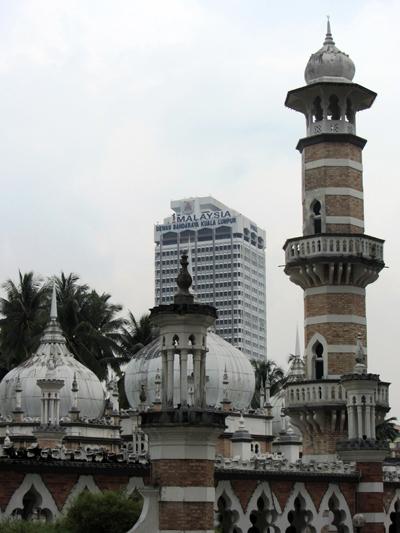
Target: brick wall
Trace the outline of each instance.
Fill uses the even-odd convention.
[[[305,318],[312,316],[318,316],[328,314],[350,314],[362,317],[366,317],[365,302],[365,295],[342,293],[326,293],[324,294],[309,295],[304,297],[304,314]],[[340,342],[335,342],[335,344],[343,344]],[[354,339],[354,345],[356,339]]]
[[[348,159],[359,162],[362,162],[362,149],[351,143],[341,142],[322,142],[320,143],[304,147],[303,153],[304,161],[307,162],[325,158],[335,158]]]
[[[193,503],[187,502],[160,502],[160,519],[159,524],[160,530],[179,530],[183,531],[192,530],[209,530],[213,529],[214,519],[214,504],[211,502],[207,503],[203,502],[197,502]]]
[[[196,459],[192,460],[178,459],[174,460],[169,459],[165,460],[156,460],[152,461],[152,483],[163,486],[178,486],[183,487],[187,486],[200,487],[214,486],[214,462],[207,460],[200,460]]]
[[[347,195],[325,195],[325,214],[328,216],[351,216],[363,220],[364,218],[363,200],[362,199]]]
[[[304,187],[305,191],[309,191],[315,189],[329,187],[349,187],[361,192],[363,190],[362,175],[361,171],[348,167],[324,166],[304,170]]]
[[[245,480],[232,480],[231,483],[233,489],[241,504],[243,511],[246,512],[247,510],[247,506],[252,495],[257,486],[258,482],[255,480]]]
[[[16,489],[20,486],[23,481],[25,474],[20,472],[8,471],[2,471],[0,478],[0,507],[3,512],[9,502],[9,501]]]
[[[325,419],[323,431],[322,433],[313,432],[312,437],[307,432],[303,436],[303,451],[304,455],[334,454],[336,453],[336,443],[347,438],[347,431],[340,432],[339,430],[332,431],[329,429],[330,419],[329,415],[325,415]],[[338,418],[337,425],[339,422],[340,416]]]
[[[79,479],[79,475],[77,473],[65,474],[60,475],[59,473],[46,473],[41,476],[44,483],[53,497],[59,510],[63,510],[62,509],[71,491]]]
[[[325,338],[328,344],[345,344],[354,345],[359,333],[360,333],[363,346],[366,346],[366,325],[347,323],[321,323],[323,324],[307,325],[305,328],[305,342],[306,347],[314,334],[319,333]]]

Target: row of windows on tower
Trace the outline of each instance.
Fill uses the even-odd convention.
[[[331,94],[328,100],[328,105],[326,109],[326,113],[324,113],[321,97],[317,96],[314,100],[312,110],[312,118],[313,122],[318,122],[323,120],[325,115],[328,120],[341,120],[342,116],[342,111],[339,100],[338,96],[334,94]],[[346,106],[344,116],[345,120],[350,123],[354,124],[355,115],[351,100],[350,98],[346,98]]]

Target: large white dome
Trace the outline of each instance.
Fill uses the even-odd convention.
[[[229,382],[228,389],[228,395],[233,407],[237,409],[244,409],[249,407],[254,392],[255,384],[254,370],[249,360],[242,352],[214,333],[208,332],[207,337],[207,343],[208,351],[206,359],[206,401],[209,406],[217,406],[223,401],[223,377],[226,370]],[[156,398],[156,389],[155,380],[157,373],[161,373],[161,339],[158,338],[140,350],[128,364],[125,371],[125,393],[132,408],[137,408],[140,402],[139,396],[143,385],[146,395],[146,403],[151,404]],[[178,355],[176,355],[174,365],[174,401],[175,405],[179,403],[179,364]],[[192,365],[189,357],[188,366],[189,377],[192,372]]]
[[[60,391],[60,417],[66,416],[71,408],[73,399],[71,388],[75,375],[78,386],[78,406],[81,417],[98,418],[103,415],[105,404],[105,394],[101,382],[93,372],[77,361],[69,351],[57,319],[55,299],[55,293],[53,293],[53,301],[50,321],[44,333],[39,347],[34,355],[17,367],[13,369],[5,375],[0,384],[0,415],[9,416],[15,408],[15,386],[19,377],[22,390],[21,397],[21,406],[26,417],[38,418],[41,414],[41,390],[37,384],[37,380],[45,378],[50,366],[54,366],[52,373],[52,378],[64,380],[64,385]]]

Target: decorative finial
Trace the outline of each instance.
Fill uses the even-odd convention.
[[[52,320],[57,320],[58,316],[57,305],[56,284],[55,279],[53,282],[52,297],[51,303],[50,318]]]
[[[78,385],[76,377],[76,373],[75,371],[72,383],[72,392],[78,392],[79,388],[78,390]]]
[[[335,45],[335,43],[333,40],[331,31],[330,18],[328,14],[327,17],[327,30],[325,40],[323,44],[326,45]]]
[[[16,382],[15,391],[18,392],[22,392],[22,386],[19,374],[18,374]]]
[[[192,284],[192,278],[188,270],[188,256],[186,251],[182,251],[181,260],[180,259],[181,268],[178,275],[176,280],[178,288],[177,292],[174,297],[175,303],[193,303],[193,296],[190,292],[190,288]]]

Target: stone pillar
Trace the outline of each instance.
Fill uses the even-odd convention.
[[[174,359],[175,349],[169,349],[167,352],[167,407],[174,407]]]
[[[187,374],[188,352],[186,349],[181,349],[179,358],[180,364],[180,400],[181,406],[187,406],[188,402],[188,383]]]
[[[194,386],[194,407],[201,407],[201,351],[198,349],[194,349],[193,352]]]
[[[165,408],[167,407],[167,391],[168,377],[167,375],[168,371],[167,354],[167,350],[163,348],[162,353],[162,407]]]

